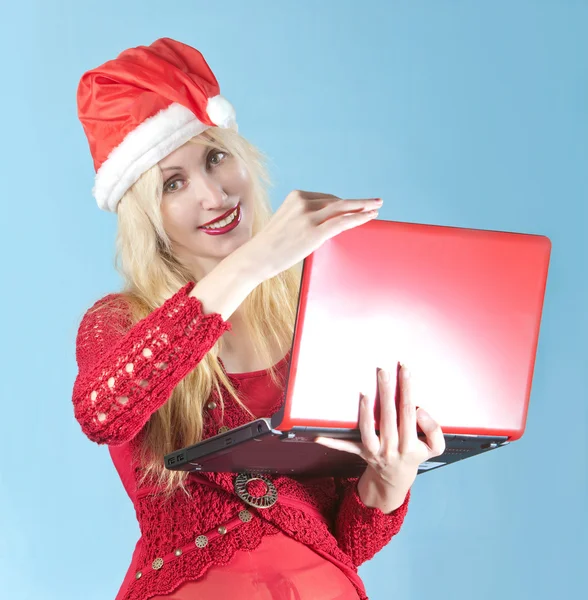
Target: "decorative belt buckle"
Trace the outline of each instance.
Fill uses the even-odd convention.
[[[272,482],[267,478],[261,475],[257,474],[240,473],[236,478],[234,482],[234,488],[237,495],[247,504],[255,508],[262,509],[266,509],[272,506],[277,502],[278,496],[278,491]],[[251,481],[261,480],[266,484],[267,490],[263,496],[258,497],[252,496],[247,490],[247,484]]]

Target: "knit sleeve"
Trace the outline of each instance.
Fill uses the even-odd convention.
[[[145,318],[131,326],[128,319],[120,316],[121,310],[109,311],[109,307],[118,304],[119,310],[125,301],[117,302],[118,295],[110,295],[97,302],[83,317],[76,337],[76,356],[78,372],[73,389],[74,414],[85,434],[92,440],[100,444],[120,445],[134,438],[151,417],[169,398],[174,388],[201,360],[230,326],[218,313],[203,314],[201,301],[188,295],[195,284],[190,282]]]
[[[335,521],[335,534],[340,548],[351,557],[356,567],[369,560],[386,545],[400,530],[407,512],[410,495],[410,490],[403,504],[393,512],[388,514],[383,513],[380,509],[368,507],[362,502],[357,489],[358,477],[354,478],[334,478],[339,494],[340,502]]]

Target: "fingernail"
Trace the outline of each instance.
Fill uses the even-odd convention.
[[[388,371],[384,369],[380,369],[379,372],[379,376],[381,381],[384,382],[388,382],[390,379],[390,375]]]
[[[409,379],[411,376],[410,370],[404,365],[402,365],[401,369],[402,375],[404,379]]]
[[[419,408],[418,410],[418,414],[421,419],[424,420],[431,420],[431,417],[427,411],[422,408]]]

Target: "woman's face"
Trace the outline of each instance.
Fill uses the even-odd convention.
[[[240,159],[213,147],[188,142],[159,162],[163,177],[163,194],[161,208],[164,228],[172,243],[172,247],[177,258],[190,269],[197,280],[207,274],[224,258],[251,238],[252,234],[253,214],[252,182],[246,167]]]

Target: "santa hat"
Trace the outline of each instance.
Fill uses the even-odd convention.
[[[123,51],[117,58],[85,73],[81,78],[77,93],[78,115],[88,140],[96,171],[95,184],[92,192],[100,209],[115,212],[120,199],[142,174],[193,137],[214,126],[236,128],[235,112],[231,104],[221,96],[217,80],[200,52],[189,46],[168,38],[162,38],[147,46],[141,46]]]

